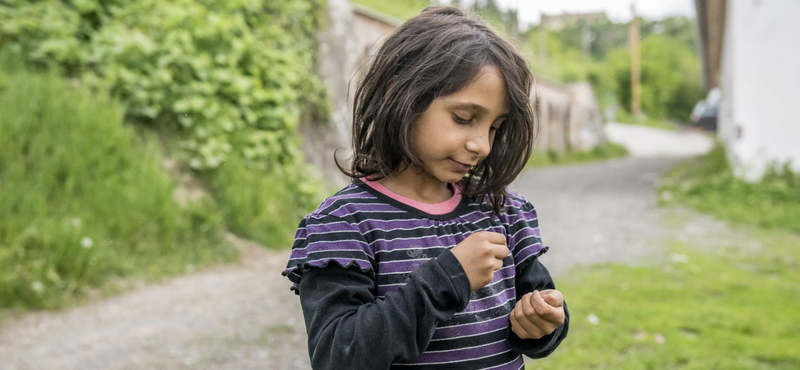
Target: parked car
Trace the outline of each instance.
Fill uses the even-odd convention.
[[[721,91],[717,88],[712,88],[705,99],[697,102],[690,117],[693,126],[701,128],[710,131],[716,131],[718,118],[718,107],[721,96]]]

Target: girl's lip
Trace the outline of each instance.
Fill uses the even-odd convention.
[[[467,172],[473,167],[454,160],[452,159],[451,159],[452,162],[463,172]]]

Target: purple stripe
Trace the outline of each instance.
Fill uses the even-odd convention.
[[[466,230],[458,233],[450,233],[443,235],[430,235],[419,237],[411,237],[407,239],[396,239],[384,240],[380,239],[373,242],[373,248],[382,251],[391,251],[397,249],[417,248],[434,247],[445,247],[454,246],[460,243],[476,231]],[[505,230],[502,226],[498,226],[481,231],[493,231],[505,235]]]
[[[411,362],[412,363],[434,363],[462,361],[489,356],[506,352],[511,349],[508,341],[503,340],[498,342],[474,348],[459,349],[433,353],[425,352]]]
[[[402,229],[411,228],[428,227],[435,226],[439,229],[450,226],[451,227],[457,227],[488,217],[492,217],[488,213],[477,210],[475,210],[468,215],[460,216],[453,219],[461,221],[453,224],[444,224],[434,223],[433,220],[421,218],[414,218],[399,220],[385,220],[371,219],[358,222],[358,225],[369,222],[370,226],[369,230],[375,230],[390,231],[391,229],[404,228]]]
[[[538,227],[534,227],[526,226],[516,231],[517,234],[513,235],[513,236],[515,240],[519,240],[525,237],[526,236],[533,235],[539,237],[541,237],[540,229]]]
[[[514,267],[513,265],[509,265],[495,271],[492,280],[488,285],[491,285],[501,280],[514,276],[515,272]]]
[[[320,233],[324,232],[337,231],[341,232],[350,231],[350,232],[354,231],[358,232],[358,230],[351,224],[345,221],[339,222],[315,223],[307,223],[306,228],[308,234]]]
[[[514,360],[506,364],[503,364],[488,368],[484,369],[487,370],[518,370],[522,369],[524,365],[524,361],[521,355],[520,355]]]
[[[292,255],[304,256],[313,253],[324,252],[330,250],[343,250],[363,253],[368,256],[372,256],[372,253],[367,244],[365,243],[358,244],[358,242],[348,240],[347,243],[340,241],[319,241],[311,243],[308,247],[302,248],[297,248],[292,250]],[[360,247],[363,244],[364,247]]]
[[[397,211],[397,208],[391,205],[384,203],[361,203],[357,204],[351,203],[347,203],[349,204],[344,204],[340,207],[330,212],[332,216],[336,213],[341,214],[348,214],[354,211],[365,212]]]
[[[415,249],[423,249],[430,247],[444,247],[457,245],[460,242],[458,236],[448,235],[439,236],[434,235],[430,236],[405,239],[395,239],[387,241],[383,240],[377,240],[373,242],[373,249],[380,251],[386,251],[386,252],[398,249],[406,249],[410,248]]]
[[[516,225],[519,223],[525,224],[519,229],[523,229],[528,227],[533,228],[537,228],[529,226],[535,221],[539,221],[537,217],[520,217],[513,221],[514,222],[509,222],[509,229],[512,229],[518,226]]]
[[[336,200],[349,198],[354,199],[374,199],[376,198],[367,192],[367,191],[363,190],[361,192],[335,195],[328,198],[316,209],[321,210],[326,208],[336,201]],[[356,187],[355,185],[351,185],[341,190],[341,192],[346,192]],[[368,198],[358,198],[357,196],[365,194],[369,194]]]
[[[378,268],[381,273],[404,272],[408,272],[414,270],[422,264],[428,261],[430,259],[423,259],[425,260],[403,261],[405,260],[397,261],[389,261],[385,262],[381,261]]]
[[[464,310],[456,314],[459,315],[487,309],[493,307],[500,305],[502,303],[506,302],[512,298],[516,298],[516,294],[515,287],[512,286],[506,289],[496,296],[490,298],[486,298],[475,301],[470,301]]]
[[[408,220],[393,220],[389,221],[381,220],[368,220],[371,223],[369,231],[376,231],[378,230],[386,232],[396,231],[399,229],[403,229],[403,231],[418,231],[451,229],[460,230],[465,230],[462,232],[468,232],[464,226],[473,223],[472,221],[467,221],[451,224],[432,224],[430,220],[416,219],[412,219]],[[497,232],[506,231],[502,226],[494,226],[491,228]],[[487,217],[485,214],[481,213],[481,217],[477,217],[476,221]],[[414,230],[407,230],[409,229],[416,229]],[[446,235],[453,235],[449,233]]]
[[[542,244],[538,242],[527,246],[522,249],[514,256],[515,264],[520,264],[529,257],[533,255],[539,254],[545,248]]]
[[[463,336],[485,333],[505,327],[509,327],[510,325],[507,315],[502,317],[497,318],[487,321],[478,323],[466,324],[459,326],[436,328],[432,339],[439,339]]]

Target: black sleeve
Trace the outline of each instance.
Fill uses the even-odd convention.
[[[438,322],[447,320],[466,307],[470,296],[470,284],[465,272],[453,253],[447,249],[442,255],[423,264],[409,275],[406,285],[380,299],[374,298],[375,282],[360,270],[331,264],[323,268],[310,267],[304,273],[300,285],[300,299],[308,334],[308,344],[312,368],[316,370],[337,369],[389,369],[393,361],[413,359],[420,355],[429,344]]]
[[[531,358],[542,358],[551,354],[567,336],[570,317],[566,302],[564,302],[565,320],[564,324],[556,328],[554,332],[539,339],[520,339],[510,328],[508,340],[512,348],[516,351]],[[553,281],[547,269],[540,262],[538,257],[534,257],[532,261],[525,261],[522,266],[518,268],[516,279],[516,289],[517,301],[526,294],[535,290],[556,289]]]

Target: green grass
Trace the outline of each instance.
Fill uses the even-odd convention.
[[[350,0],[353,2],[367,7],[390,16],[397,18],[401,20],[405,20],[417,15],[422,10],[426,7],[432,5],[432,2],[427,0]]]
[[[772,168],[760,183],[749,183],[735,177],[727,161],[724,146],[718,145],[709,154],[676,166],[664,177],[660,191],[660,198],[663,204],[686,204],[700,211],[707,212],[721,219],[769,228],[780,228],[800,232],[800,174],[792,173],[786,165],[780,172]]]
[[[103,94],[96,94],[50,73],[30,72],[4,57],[0,64],[0,81],[0,249],[0,307],[20,310],[63,307],[86,298],[89,291],[110,289],[107,284],[116,277],[131,277],[153,279],[236,258],[236,254],[222,240],[222,214],[211,200],[193,203],[182,209],[171,197],[176,186],[161,167],[161,156],[154,136],[138,136],[131,127],[122,123],[123,107]]]
[[[624,157],[628,155],[627,149],[621,145],[607,141],[591,150],[587,151],[568,151],[564,152],[548,151],[534,151],[526,164],[526,168],[531,168],[552,166],[585,163]]]
[[[764,246],[755,253],[746,247],[730,247],[712,250],[675,241],[670,246],[671,256],[663,266],[638,267],[610,264],[579,268],[567,280],[559,281],[558,285],[570,307],[571,325],[568,337],[550,357],[528,364],[526,369],[624,369],[635,370],[666,369],[787,370],[800,368],[800,264],[800,236],[793,233],[761,232],[759,239]],[[589,321],[590,314],[598,318],[595,325]]]
[[[312,171],[267,171],[244,159],[232,156],[218,169],[204,176],[214,196],[218,201],[222,210],[227,228],[238,235],[256,241],[272,249],[286,249],[291,248],[297,227],[301,219],[316,208],[324,198],[323,194],[330,193],[323,180],[315,177]],[[311,177],[316,180],[301,182],[299,176]]]

